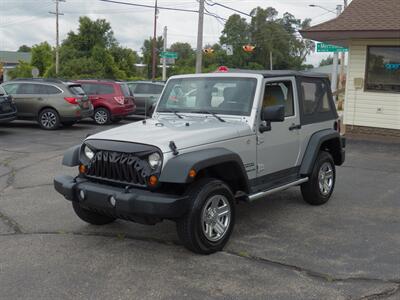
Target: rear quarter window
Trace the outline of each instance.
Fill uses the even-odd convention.
[[[127,84],[120,84],[121,89],[124,96],[128,97],[132,96],[133,93],[132,93]]]
[[[71,93],[75,95],[85,95],[85,92],[81,85],[70,85],[68,88]]]
[[[48,85],[38,85],[38,92],[41,94],[47,94],[51,95],[58,94],[62,93],[62,91],[54,86]]]

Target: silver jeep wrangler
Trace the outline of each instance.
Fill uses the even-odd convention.
[[[335,183],[335,165],[342,165],[345,157],[345,140],[339,133],[338,118],[330,89],[329,79],[323,75],[289,71],[236,71],[218,73],[175,76],[169,79],[153,112],[152,118],[113,129],[88,137],[83,144],[73,147],[66,152],[63,161],[64,166],[79,166],[79,175],[75,177],[62,175],[55,178],[54,183],[56,190],[72,202],[73,209],[81,219],[91,224],[99,225],[108,224],[118,218],[148,224],[154,224],[165,219],[176,220],[179,238],[188,249],[197,253],[208,254],[221,250],[228,241],[235,223],[235,204],[240,201],[248,202],[294,186],[300,186],[304,200],[313,205],[323,204],[331,197]]]

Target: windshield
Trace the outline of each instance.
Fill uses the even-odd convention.
[[[207,77],[209,78],[195,78],[173,79],[169,81],[162,96],[158,105],[157,112],[183,112],[202,113],[206,112],[218,114],[237,115],[243,115],[248,116],[250,115],[257,82],[256,78]]]

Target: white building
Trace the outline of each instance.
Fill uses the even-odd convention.
[[[301,32],[303,37],[322,42],[348,47],[349,51],[344,112],[344,121],[348,130],[354,130],[360,132],[374,132],[400,136],[400,0],[353,0],[340,16],[332,20],[312,27]]]

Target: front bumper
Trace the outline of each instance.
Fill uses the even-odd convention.
[[[150,217],[164,219],[172,219],[180,217],[186,213],[188,206],[187,196],[181,196],[157,193],[152,192],[135,188],[130,188],[126,190],[122,188],[107,185],[93,182],[83,178],[74,178],[70,176],[62,175],[54,179],[54,188],[68,200],[80,202],[83,207],[97,211],[123,219],[134,220],[138,217]],[[111,197],[116,198],[115,206],[111,204]],[[85,195],[84,200],[79,196],[82,190]]]
[[[16,119],[17,117],[17,112],[15,111],[8,113],[0,113],[0,123],[5,123],[10,122]]]

